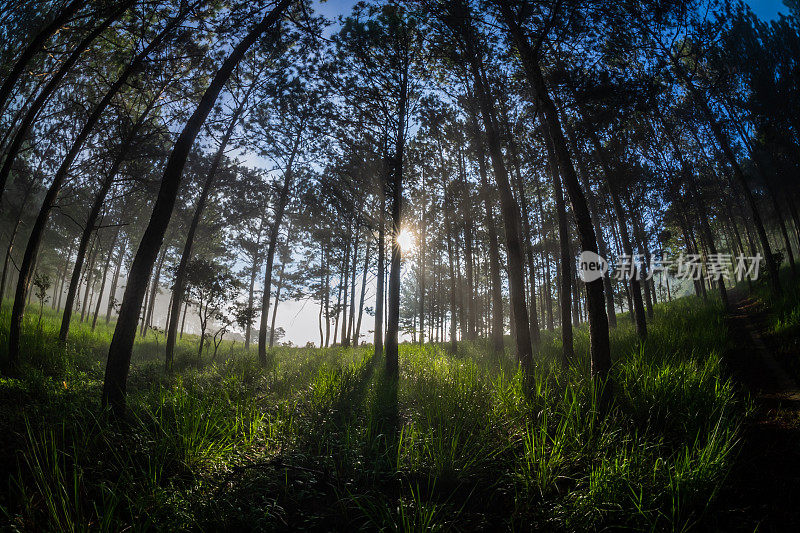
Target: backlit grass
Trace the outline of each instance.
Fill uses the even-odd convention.
[[[731,384],[721,374],[720,359],[728,338],[720,307],[691,298],[658,307],[648,341],[640,345],[627,320],[611,335],[614,358],[612,406],[603,411],[587,378],[588,335],[584,328],[576,330],[576,364],[562,371],[556,333],[547,332],[536,360],[533,390],[527,394],[510,352],[500,359],[490,354],[484,342],[462,343],[455,355],[437,346],[400,345],[400,380],[387,379],[369,347],[342,349],[275,348],[265,369],[240,346],[223,345],[218,362],[196,364],[194,338],[185,336],[179,347],[178,372],[169,378],[163,374],[160,344],[151,336],[136,343],[129,387],[130,418],[125,424],[109,422],[99,408],[103,361],[112,330],[103,325],[93,332],[77,323],[66,346],[56,342],[57,317],[47,313],[40,329],[33,320],[26,323],[22,350],[27,363],[22,378],[0,380],[0,408],[9,428],[0,435],[9,482],[0,503],[6,524],[21,529],[277,529],[293,528],[418,530],[499,528],[565,530],[623,527],[645,530],[682,530],[701,524],[734,459],[741,415]],[[7,342],[8,315],[6,307],[0,317],[1,356]]]

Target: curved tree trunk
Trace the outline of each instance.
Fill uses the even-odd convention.
[[[42,28],[16,58],[14,65],[0,88],[0,114],[4,111],[8,99],[14,86],[21,76],[32,58],[43,49],[46,43],[79,9],[84,4],[84,0],[72,0],[69,4],[62,9],[51,22]]]
[[[169,32],[169,24],[148,46],[133,59],[116,81],[106,92],[101,100],[93,109],[55,174],[52,182],[45,196],[30,235],[23,260],[20,266],[20,278],[17,285],[17,297],[21,297],[19,306],[15,303],[12,313],[9,340],[9,358],[13,366],[18,357],[20,332],[24,311],[24,301],[33,273],[32,265],[35,264],[39,246],[48,222],[50,212],[58,196],[69,169],[105,110],[116,94],[125,84],[128,78],[136,71],[147,56]],[[124,13],[132,2],[128,0],[81,43],[84,49],[118,17]],[[5,162],[10,170],[16,152],[10,151]],[[0,194],[2,194],[5,178],[0,170]],[[66,339],[63,319],[60,338]],[[42,92],[55,89],[57,81],[51,89],[49,84]],[[39,110],[31,115],[29,109],[30,123],[35,117]],[[70,66],[77,60],[77,49],[73,52],[74,60]],[[22,125],[17,135],[24,134]],[[39,107],[45,103],[46,97],[39,103]],[[68,330],[68,316],[66,329]]]
[[[133,4],[135,0],[126,0],[84,38],[74,49],[53,75],[48,83],[40,92],[29,108],[19,125],[12,141],[5,153],[5,158],[0,169],[0,199],[5,189],[6,183],[18,153],[27,137],[29,130],[39,113],[65,76],[72,68],[83,53],[93,42],[102,33]],[[88,125],[90,130],[94,125],[103,109],[96,109],[73,144],[81,145],[88,133],[81,135]],[[99,107],[107,105],[111,98],[104,98]],[[115,84],[109,92],[118,90]],[[95,111],[99,115],[94,118]],[[77,153],[71,156],[73,160]]]
[[[177,320],[173,320],[172,317],[177,317],[184,297],[186,279],[186,270],[191,259],[194,240],[207,200],[215,182],[218,169],[228,143],[234,131],[254,83],[234,113],[226,130],[221,139],[197,202],[193,216],[189,227],[179,263],[175,274],[172,292],[172,301],[168,315],[169,323],[165,344],[165,367],[168,373],[172,370],[175,343],[177,339]]]
[[[249,48],[258,41],[262,34],[275,25],[292,0],[281,0],[273,10],[247,34],[241,42],[235,46],[214,77],[177,140],[166,166],[152,214],[129,272],[128,280],[113,338],[110,346],[105,376],[102,401],[103,405],[110,405],[116,416],[124,415],[127,380],[139,309],[143,299],[147,282],[172,214],[185,164],[194,141],[228,79]]]

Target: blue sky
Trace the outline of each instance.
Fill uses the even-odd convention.
[[[788,14],[788,8],[783,4],[782,0],[750,0],[745,3],[750,5],[753,11],[762,19],[770,20],[779,18],[777,13]]]

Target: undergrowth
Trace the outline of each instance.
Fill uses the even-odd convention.
[[[588,381],[588,332],[576,329],[574,366],[562,370],[557,333],[546,332],[536,360],[532,390],[526,391],[510,351],[498,358],[484,342],[461,343],[455,355],[435,345],[400,345],[400,379],[388,379],[370,348],[275,348],[267,368],[259,365],[253,353],[229,345],[215,363],[195,361],[191,337],[182,340],[179,372],[166,377],[154,338],[137,341],[129,386],[130,417],[122,423],[110,421],[99,407],[104,352],[112,329],[77,326],[64,346],[57,342],[57,316],[25,324],[23,343],[25,367],[21,378],[0,380],[0,414],[8,421],[0,439],[6,485],[0,504],[6,527],[22,530],[189,530],[381,529],[402,531],[499,529],[594,530],[620,527],[651,531],[702,528],[736,453],[741,412],[731,384],[722,375],[719,361],[728,341],[720,307],[691,298],[657,306],[648,341],[640,344],[627,320],[612,332],[612,404],[601,410],[598,389]],[[8,310],[0,314],[0,350],[6,350]]]

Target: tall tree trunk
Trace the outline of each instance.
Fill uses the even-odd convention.
[[[492,206],[490,199],[491,189],[487,178],[485,166],[485,154],[481,151],[479,156],[483,162],[484,171],[480,173],[482,194],[483,199],[485,224],[488,235],[489,245],[488,249],[489,255],[489,269],[491,300],[491,335],[493,351],[497,354],[502,354],[504,350],[504,321],[500,259],[499,245]]]
[[[96,306],[93,315],[92,324],[91,328],[93,332],[95,328],[101,305],[103,294],[106,286],[108,273],[110,266],[115,246],[119,236],[120,230],[120,226],[118,226],[110,245],[102,273],[102,279]],[[113,296],[109,295],[109,299]]]
[[[292,0],[280,0],[276,7],[243,38],[223,63],[203,95],[200,102],[178,138],[166,166],[152,214],[131,267],[120,313],[110,347],[104,383],[102,404],[111,406],[116,416],[124,415],[127,380],[138,312],[144,295],[146,283],[163,240],[175,203],[183,169],[194,141],[228,79],[249,48],[258,41],[262,34],[275,24]]]
[[[565,366],[570,365],[574,358],[574,354],[571,305],[572,301],[572,267],[573,259],[571,251],[568,221],[559,167],[551,137],[545,137],[545,144],[550,162],[550,171],[552,177],[559,235],[560,268],[559,289],[559,298],[561,314],[562,361]]]
[[[450,284],[450,352],[456,354],[457,350],[456,323],[456,280],[454,264],[454,249],[452,233],[452,223],[446,214],[446,231],[448,261]]]
[[[647,330],[645,310],[640,279],[640,271],[634,260],[632,244],[627,224],[627,217],[621,202],[620,195],[612,177],[612,171],[604,149],[598,137],[594,131],[588,131],[588,137],[595,149],[599,163],[603,171],[603,175],[610,194],[619,229],[621,243],[624,253],[632,263],[632,267],[629,280],[633,309],[633,313],[637,334],[643,341],[647,336]]]
[[[5,296],[6,281],[8,272],[8,267],[11,260],[11,256],[17,233],[21,224],[24,210],[33,188],[32,182],[26,189],[16,216],[15,218],[15,222],[10,235],[3,266],[2,277],[0,281],[0,303]],[[71,254],[71,247],[67,259],[67,263]]]
[[[267,323],[271,292],[272,272],[275,253],[281,225],[289,198],[289,194],[293,180],[293,165],[302,134],[302,125],[297,134],[294,145],[290,154],[284,175],[284,181],[278,198],[273,222],[270,232],[270,240],[267,251],[264,287],[262,297],[261,316],[258,341],[258,353],[259,361],[264,366],[267,362]]]
[[[216,176],[228,143],[237,125],[251,90],[256,84],[253,83],[234,112],[220,142],[198,198],[194,213],[189,227],[179,263],[175,273],[172,292],[172,304],[168,314],[169,318],[176,317],[180,309],[180,305],[184,298],[186,279],[186,271],[191,259],[194,240],[207,201],[216,180]],[[177,331],[177,320],[169,320],[170,324],[166,334],[165,349],[165,367],[168,372],[172,371]]]
[[[185,323],[186,317],[188,313],[188,306],[189,304],[188,299],[184,304],[182,313],[181,318],[181,323],[179,335],[179,340],[180,338],[181,340],[185,330]]]
[[[325,341],[324,346],[328,347],[330,343],[330,285],[330,272],[326,258],[329,258],[329,254],[326,253],[326,249],[323,245],[321,266],[324,270],[325,279],[324,282],[324,291],[323,295],[324,299],[325,319],[326,324],[325,335]]]
[[[18,154],[28,135],[29,130],[43,107],[57,88],[63,78],[72,68],[86,49],[118,18],[133,4],[136,0],[126,0],[116,7],[109,16],[99,24],[85,37],[78,44],[61,64],[58,69],[51,77],[49,81],[29,107],[22,120],[17,127],[16,133],[5,152],[5,158],[0,169],[0,197],[1,199],[9,176]],[[104,97],[100,104],[96,107],[89,119],[86,126],[93,127],[103,109],[112,99]],[[84,135],[79,134],[74,144],[82,144],[89,132]],[[118,89],[115,84],[109,91]],[[95,113],[99,116],[94,118]]]
[[[253,309],[254,303],[254,298],[255,280],[261,263],[262,255],[260,249],[262,236],[266,217],[262,216],[259,222],[259,227],[257,231],[256,247],[251,268],[248,290],[248,309]],[[244,344],[245,350],[249,350],[252,331],[252,326],[251,322],[247,322],[245,329],[245,340]]]
[[[282,261],[276,292],[271,320],[269,340],[269,347],[270,349],[274,346],[275,332],[275,327],[277,310],[280,299],[280,295],[284,279],[286,260]]]
[[[146,311],[142,325],[142,329],[141,336],[145,336],[152,323],[152,318],[155,305],[155,301],[158,295],[161,272],[168,248],[166,245],[162,250],[156,265],[156,268],[151,286],[149,301],[146,307]]]
[[[392,177],[389,187],[392,202],[391,207],[392,221],[390,274],[388,292],[387,328],[386,332],[385,353],[386,374],[395,379],[399,374],[399,362],[398,355],[401,259],[401,250],[398,241],[402,223],[403,183],[403,167],[408,99],[409,65],[406,59],[401,74],[400,91],[398,102],[397,128],[395,142],[395,153],[392,161],[393,167]]]
[[[585,197],[578,182],[560,123],[557,111],[547,89],[538,60],[526,37],[513,14],[510,5],[498,1],[502,16],[521,58],[526,77],[541,106],[552,141],[574,213],[583,250],[598,253],[597,241]],[[607,378],[611,368],[610,345],[607,316],[605,310],[603,281],[599,279],[586,284],[590,333],[591,371],[593,377]]]
[[[584,190],[592,222],[594,226],[596,233],[599,254],[606,260],[610,260],[609,253],[610,249],[603,235],[602,226],[595,198],[588,179],[589,173],[583,155],[578,146],[576,137],[567,120],[563,117],[563,122],[573,155],[578,166],[578,170],[577,175]],[[617,322],[614,301],[613,287],[610,274],[603,275],[604,292],[606,303],[606,311],[609,323],[612,328],[616,328]]]
[[[494,222],[494,216],[490,199],[491,189],[488,178],[488,172],[486,166],[485,141],[478,124],[477,113],[473,108],[470,113],[472,131],[479,171],[481,193],[480,194],[484,209],[484,223],[488,234],[489,246],[489,276],[490,282],[492,327],[491,332],[491,345],[495,354],[502,354],[504,350],[504,341],[503,337],[504,329],[502,291],[502,284],[500,274],[500,266],[499,245]]]
[[[88,264],[87,265],[86,272],[84,296],[80,306],[81,313],[80,320],[82,323],[84,320],[85,314],[90,304],[89,299],[89,293],[94,281],[93,277],[94,275],[94,270],[96,259],[100,251],[101,245],[98,230],[95,233],[95,240]]]
[[[545,310],[547,321],[547,329],[551,332],[554,328],[554,322],[552,304],[551,273],[549,255],[545,246],[547,240],[543,230],[542,239],[542,247],[541,252],[545,270],[545,276],[544,291],[542,295],[543,303]],[[540,219],[540,226],[544,229],[544,210],[541,189],[541,184],[537,183],[536,191],[537,203]]]
[[[350,346],[355,320],[355,312],[356,276],[358,253],[358,238],[360,227],[357,225],[355,236],[354,245],[350,277],[351,275],[350,284],[351,291],[350,298],[350,309],[347,333],[347,346]]]
[[[383,185],[381,183],[379,225],[378,234],[376,295],[375,312],[374,343],[375,350],[374,357],[376,361],[383,354],[383,321],[384,299],[385,246],[385,196],[383,193]]]
[[[105,322],[107,325],[110,321],[111,315],[114,309],[114,305],[116,298],[116,294],[122,265],[127,247],[128,241],[127,236],[121,243],[116,264],[115,271],[109,293],[109,298]]]
[[[348,229],[348,236],[343,264],[343,272],[341,280],[343,285],[343,301],[341,309],[342,316],[341,325],[341,343],[343,347],[349,347],[349,338],[347,330],[348,318],[349,285],[350,275],[350,256],[351,248],[354,254],[355,252],[354,238],[351,232],[353,229]]]
[[[356,326],[352,342],[354,346],[358,346],[360,338],[360,334],[365,297],[366,287],[366,280],[370,262],[371,242],[371,237],[368,236],[366,244],[364,267],[362,277],[362,281],[359,306],[358,317]]]
[[[530,297],[529,301],[530,337],[534,346],[538,346],[540,342],[539,320],[536,308],[536,282],[532,244],[532,234],[528,215],[529,209],[520,168],[520,162],[516,142],[512,133],[507,113],[504,109],[503,116],[503,122],[507,133],[508,145],[514,167],[513,178],[520,204],[521,210],[523,246],[527,260],[529,277]]]
[[[58,300],[56,308],[61,309],[62,296],[63,296],[66,273],[68,269],[71,255],[75,245],[75,241],[74,239],[70,241],[70,246],[68,250],[67,255],[65,258],[64,267],[61,274],[61,281],[58,293]]]
[[[480,57],[475,49],[472,28],[468,27],[465,31],[471,71],[478,103],[483,119],[483,124],[495,178],[500,194],[501,213],[505,228],[508,277],[512,316],[514,323],[517,361],[522,367],[527,378],[532,377],[532,348],[527,306],[525,302],[524,261],[520,235],[521,229],[519,206],[513,196],[503,157],[498,131],[497,120],[489,86],[485,79]]]
[[[418,341],[420,345],[425,343],[425,313],[426,291],[427,239],[427,226],[428,218],[427,195],[427,187],[424,170],[422,170],[421,186],[420,188],[422,195],[422,204],[420,208],[422,211],[422,224],[419,248],[419,304],[418,308],[419,312],[419,323],[420,335]]]
[[[0,113],[4,112],[6,104],[14,86],[21,76],[25,71],[28,64],[34,56],[42,50],[49,39],[66,24],[71,17],[84,5],[84,1],[80,0],[72,0],[57,14],[50,23],[45,25],[34,37],[16,58],[13,66],[0,87]]]
[[[644,300],[647,318],[653,319],[652,297],[651,299],[648,271],[648,262],[650,258],[646,248],[646,239],[642,225],[642,218],[636,211],[633,206],[633,202],[629,198],[626,198],[635,240],[638,246],[639,250],[643,255],[643,260],[641,268]]]

